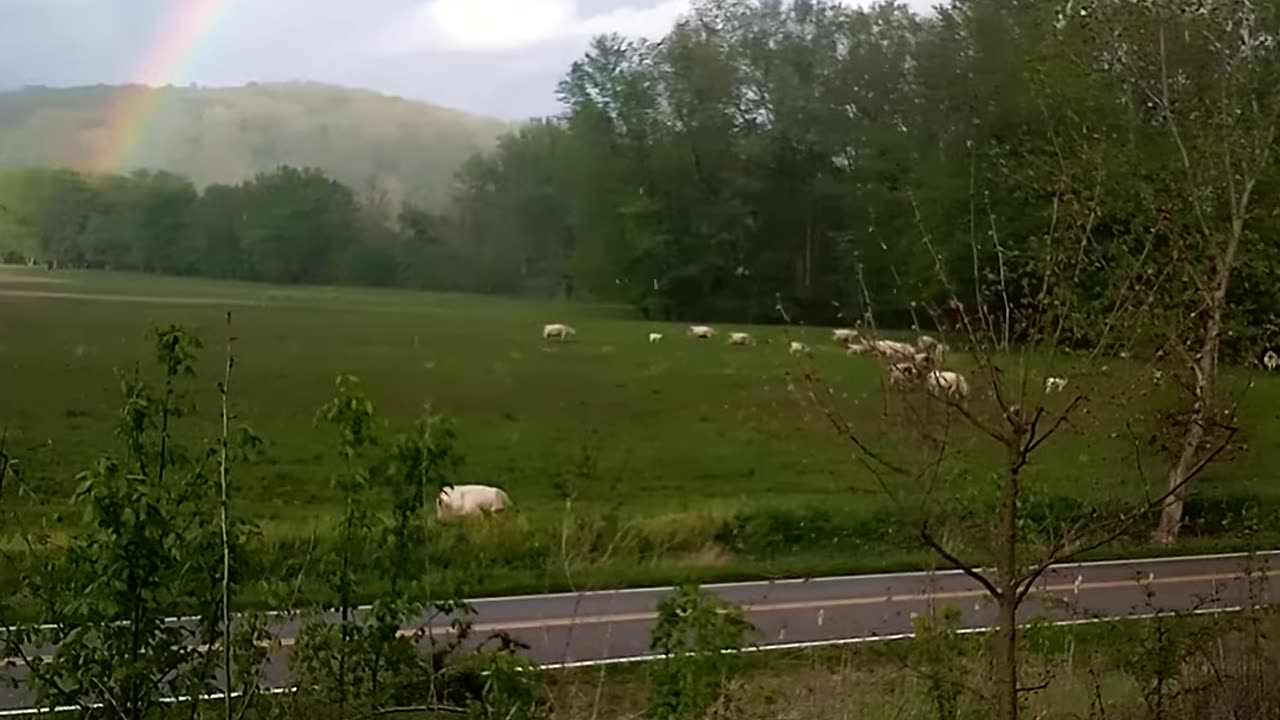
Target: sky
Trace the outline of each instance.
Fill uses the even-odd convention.
[[[555,86],[573,60],[581,56],[592,36],[609,32],[659,39],[688,8],[691,0],[0,0],[0,89],[34,85],[62,86],[130,82],[223,86],[259,82],[308,80],[371,89],[510,120],[555,113]],[[932,0],[908,0],[913,9],[925,11]]]

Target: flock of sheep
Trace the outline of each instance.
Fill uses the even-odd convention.
[[[892,340],[864,338],[858,330],[842,328],[833,330],[832,339],[845,347],[849,355],[869,355],[889,361],[888,370],[890,383],[896,388],[906,389],[922,385],[936,396],[961,401],[969,395],[968,383],[961,373],[940,369],[947,347],[929,336],[921,336],[915,345]],[[543,329],[543,339],[566,340],[576,335],[575,328],[561,323],[546,324]],[[730,332],[727,337],[728,345],[755,346],[758,340],[748,332]],[[686,332],[689,337],[706,340],[716,336],[717,332],[713,327],[705,325],[691,325]],[[809,352],[807,343],[791,340],[787,349],[793,355]],[[652,332],[647,336],[650,343],[660,342],[664,337],[662,333]]]
[[[846,348],[850,356],[871,356],[886,361],[889,384],[895,388],[907,390],[923,386],[932,396],[956,402],[965,401],[970,391],[968,383],[963,375],[955,371],[940,369],[949,348],[928,335],[919,336],[915,344],[885,339],[864,338],[857,329],[834,329],[832,339]],[[512,505],[509,496],[500,488],[484,485],[457,485],[443,488],[436,501],[437,516],[444,519],[497,512],[508,508]],[[544,325],[543,338],[564,341],[575,336],[577,331],[571,326],[560,322]],[[716,337],[717,331],[708,325],[691,325],[686,333],[689,337],[706,340]],[[727,343],[739,346],[756,346],[756,337],[745,332],[730,332]],[[1050,393],[1059,392],[1067,386],[1067,379],[1059,377],[1050,377],[1045,379],[1045,392]],[[1280,356],[1268,350],[1262,363],[1269,371],[1280,367]],[[810,351],[805,342],[789,341],[789,352],[794,355]],[[649,332],[648,343],[662,342],[664,335],[658,332]]]
[[[563,341],[575,336],[577,330],[569,325],[558,323],[544,325],[543,334],[544,339],[557,339]],[[686,334],[691,337],[699,339],[711,339],[718,333],[714,328],[704,325],[693,325],[688,328]],[[757,342],[755,337],[749,333],[743,332],[733,332],[728,335],[728,343],[732,345],[745,346],[755,346]],[[798,354],[809,350],[808,344],[792,340],[789,345],[789,351],[793,354]],[[664,333],[650,332],[648,336],[648,343],[654,343],[661,342],[664,338]]]

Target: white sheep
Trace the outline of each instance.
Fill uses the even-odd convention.
[[[857,330],[843,328],[833,330],[833,340],[844,344],[848,344],[860,338]]]
[[[572,327],[565,324],[556,323],[544,325],[543,334],[544,339],[558,338],[562,341],[566,340],[570,337],[576,335],[576,330]]]
[[[648,336],[648,341],[650,344],[660,342],[663,338],[663,333],[651,332]]]
[[[1056,377],[1048,377],[1045,381],[1045,393],[1051,393],[1058,392],[1064,389],[1068,382],[1066,378]]]
[[[442,489],[436,500],[437,517],[443,518],[457,517],[496,512],[510,507],[511,503],[508,495],[500,488],[484,485],[454,485]]]
[[[1272,371],[1279,367],[1280,367],[1280,357],[1274,350],[1268,350],[1263,358],[1263,365],[1268,371]]]
[[[939,365],[942,364],[949,347],[932,337],[927,335],[922,335],[917,340],[916,347],[922,352],[926,353],[934,363]]]
[[[865,355],[871,352],[871,347],[865,343],[856,343],[848,345],[846,351],[849,356]]]
[[[687,333],[692,337],[702,339],[708,339],[714,336],[716,332],[712,327],[703,325],[694,325],[689,327]]]
[[[879,339],[867,343],[872,352],[886,359],[896,361],[912,361],[916,358],[917,352],[916,348],[910,344],[891,340]]]
[[[946,398],[954,400],[963,400],[969,395],[969,388],[966,380],[963,375],[953,371],[935,371],[929,373],[925,378],[926,386],[930,393],[940,398]]]
[[[810,347],[805,343],[798,341],[791,341],[789,345],[789,354],[795,355],[808,352]]]
[[[753,346],[756,344],[756,340],[751,334],[743,332],[731,332],[728,337],[728,343],[732,345],[749,346]]]

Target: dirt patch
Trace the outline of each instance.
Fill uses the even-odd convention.
[[[261,306],[262,302],[240,299],[179,296],[149,296],[43,291],[35,290],[13,290],[0,288],[0,297],[10,297],[28,299],[62,299],[87,301],[128,302],[160,304],[213,305]]]
[[[70,282],[68,279],[64,278],[36,275],[20,274],[10,274],[4,270],[0,270],[0,285],[21,285],[44,284],[66,284]]]
[[[722,567],[728,564],[733,558],[730,552],[718,544],[710,543],[699,550],[681,557],[679,561],[681,565],[689,567]]]

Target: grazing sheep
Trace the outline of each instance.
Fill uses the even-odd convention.
[[[809,346],[803,342],[795,341],[791,341],[789,345],[789,350],[790,354],[795,355],[807,352],[809,351]]]
[[[1051,393],[1058,392],[1064,389],[1068,382],[1066,378],[1056,377],[1048,377],[1045,381],[1045,393]]]
[[[1280,367],[1280,356],[1274,351],[1268,350],[1263,359],[1263,364],[1268,371],[1272,371],[1279,367]]]
[[[910,344],[891,340],[880,339],[871,341],[867,343],[873,353],[889,360],[898,361],[914,361],[917,354],[916,348]]]
[[[695,325],[689,327],[687,333],[692,337],[700,339],[708,339],[714,336],[716,332],[712,327],[703,325]]]
[[[891,386],[900,389],[906,389],[915,384],[920,377],[920,369],[914,362],[900,362],[889,365],[888,369],[889,382]]]
[[[969,395],[969,388],[963,375],[952,371],[935,371],[929,373],[926,377],[926,386],[931,394],[936,397],[957,400],[963,400]]]
[[[570,337],[576,335],[576,331],[572,326],[556,323],[554,324],[548,324],[544,326],[543,335],[544,339],[558,338],[562,341],[566,340]]]
[[[510,507],[511,503],[508,495],[500,488],[484,485],[455,485],[443,488],[436,500],[437,517],[442,518],[458,517],[496,512]]]
[[[855,343],[849,345],[846,350],[847,354],[851,356],[864,355],[871,352],[871,347],[865,343]]]
[[[648,336],[648,341],[650,344],[659,342],[664,338],[662,333],[651,332]]]
[[[860,338],[857,330],[850,329],[833,329],[833,340],[847,345]]]
[[[918,338],[916,345],[920,351],[927,354],[934,363],[941,365],[949,348],[931,336],[923,335]]]
[[[732,345],[747,346],[753,346],[756,344],[756,340],[751,334],[743,332],[731,332],[728,337],[728,343]]]

